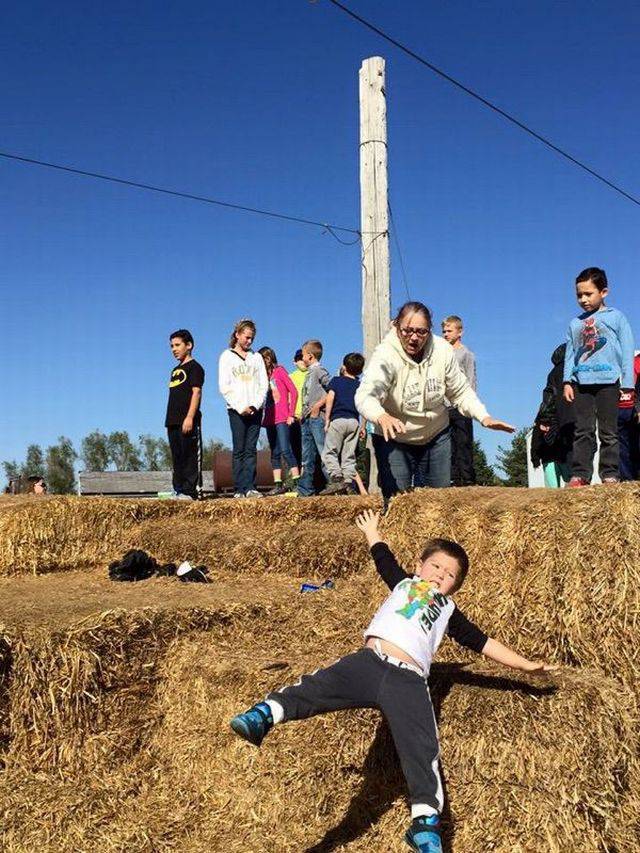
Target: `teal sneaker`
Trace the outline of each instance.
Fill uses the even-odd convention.
[[[422,853],[443,853],[443,849],[440,834],[440,820],[438,815],[415,818],[405,835],[405,839],[412,850]]]
[[[274,725],[271,710],[266,702],[261,702],[256,704],[246,711],[236,716],[231,720],[230,725],[234,732],[258,748],[266,735]]]

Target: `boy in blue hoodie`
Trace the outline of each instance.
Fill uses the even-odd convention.
[[[619,481],[619,451],[617,431],[617,416],[620,393],[633,391],[633,365],[634,347],[632,331],[626,318],[619,310],[605,306],[604,300],[608,293],[608,281],[604,270],[595,267],[583,270],[576,278],[576,296],[583,313],[571,321],[568,332],[563,375],[565,402],[574,404],[576,420],[570,487],[588,485],[592,478],[596,423],[600,442],[600,477],[603,483],[614,483]]]

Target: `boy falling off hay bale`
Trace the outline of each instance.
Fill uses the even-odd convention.
[[[390,728],[410,793],[412,821],[404,837],[411,848],[422,853],[441,853],[440,814],[443,808],[443,788],[439,772],[439,744],[436,723],[427,682],[431,663],[445,633],[464,646],[512,668],[535,673],[555,669],[546,663],[530,661],[488,636],[464,616],[450,597],[461,587],[470,566],[467,555],[459,544],[445,539],[432,539],[426,542],[414,576],[405,573],[379,534],[379,514],[367,509],[355,522],[367,539],[377,570],[391,592],[374,616],[365,633],[365,647],[330,666],[302,677],[296,685],[283,688],[230,720],[232,730],[257,747],[275,724],[348,708],[379,708]]]

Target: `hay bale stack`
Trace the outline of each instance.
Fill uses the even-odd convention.
[[[209,563],[220,586],[231,579],[246,586],[232,607],[115,612],[53,630],[6,630],[0,657],[5,674],[4,706],[11,736],[0,792],[3,849],[15,853],[33,850],[273,850],[402,850],[401,830],[406,820],[403,784],[386,729],[369,710],[281,727],[258,753],[227,730],[228,717],[265,692],[356,647],[373,610],[386,594],[351,523],[359,510],[375,501],[328,498],[308,501],[222,501],[190,506],[171,502],[63,499],[27,504],[0,515],[0,573],[76,568],[112,559],[128,547],[143,546],[161,560],[186,556]],[[384,534],[410,570],[427,535],[449,536],[461,542],[472,556],[472,571],[458,603],[479,625],[529,656],[550,658],[569,666],[545,691],[479,666],[476,658],[445,642],[434,672],[433,695],[439,710],[454,850],[626,851],[640,848],[640,763],[637,757],[640,660],[637,644],[640,597],[638,485],[559,492],[477,489],[418,492],[395,499],[384,522]],[[338,576],[337,592],[257,603],[254,590],[266,572],[301,577]]]
[[[282,726],[271,735],[259,752],[233,735],[227,725],[231,715],[257,697],[319,664],[323,657],[308,645],[303,626],[316,605],[307,600],[279,642],[264,643],[261,617],[230,623],[214,636],[191,634],[170,642],[153,692],[145,704],[120,704],[135,750],[115,743],[120,761],[83,762],[83,768],[34,774],[13,764],[0,786],[0,797],[5,804],[5,849],[10,853],[35,849],[51,851],[101,850],[270,851],[400,851],[407,818],[406,790],[388,731],[375,711],[350,712]],[[568,671],[546,683],[507,679],[481,666],[462,668],[446,664],[434,667],[432,689],[440,727],[449,803],[446,829],[456,851],[588,851],[633,849],[631,830],[624,818],[633,812],[625,785],[631,736],[627,697],[618,685],[594,673]],[[154,721],[142,739],[134,734],[149,718]],[[346,639],[335,625],[339,651],[346,651]],[[85,758],[94,758],[93,745],[86,743]],[[270,614],[275,623],[285,618],[285,611]]]
[[[27,573],[42,573],[75,569],[112,559],[114,552],[120,553],[122,541],[126,541],[129,530],[146,518],[169,517],[178,510],[173,502],[134,500],[130,501],[101,498],[53,497],[46,500],[23,502],[13,509],[0,513],[0,576]]]
[[[12,661],[12,670],[4,696],[5,713],[9,720],[9,747],[5,756],[7,767],[20,766],[39,771],[77,770],[89,767],[119,765],[138,749],[157,721],[149,710],[158,678],[158,666],[170,643],[178,636],[191,632],[216,630],[223,636],[225,625],[234,618],[234,608],[219,611],[192,608],[168,611],[145,608],[133,611],[108,611],[62,629],[43,627],[25,631],[7,639]],[[254,615],[260,608],[251,605],[237,607],[243,614]]]
[[[205,655],[200,639],[187,640],[173,657],[165,695],[165,725],[158,733],[158,749],[166,758],[163,772],[176,776],[176,785],[187,791],[192,785],[207,791],[210,814],[200,833],[201,839],[227,833],[229,824],[235,826],[239,837],[228,849],[273,849],[304,850],[330,837],[355,850],[398,850],[407,815],[404,785],[388,732],[375,712],[365,711],[332,715],[281,727],[257,751],[228,733],[228,718],[246,703],[314,668],[321,660],[307,651],[296,657],[295,668],[274,672],[270,659],[234,660],[222,644],[213,660]],[[434,667],[432,690],[440,724],[450,809],[449,834],[454,834],[455,850],[474,851],[483,849],[540,851],[548,838],[550,850],[596,851],[604,844],[628,850],[629,833],[620,820],[633,731],[628,695],[616,684],[590,672],[566,672],[545,688],[519,678],[511,681],[479,666],[461,670],[454,665]],[[195,737],[175,734],[187,709],[199,721]],[[191,685],[189,699],[183,699],[188,678]],[[283,844],[282,827],[286,827],[287,845]]]
[[[287,498],[245,501],[221,500],[190,504],[174,501],[98,498],[60,497],[38,502],[24,503],[0,514],[0,576],[81,569],[107,563],[130,548],[139,547],[152,551],[160,560],[175,560],[177,556],[236,570],[275,569],[283,572],[304,574],[308,568],[327,564],[332,571],[348,570],[349,556],[358,537],[351,525],[355,517],[364,507],[379,505],[379,501],[371,498],[298,500]],[[308,553],[306,566],[297,558],[303,545]],[[366,553],[361,553],[361,564],[366,563]]]

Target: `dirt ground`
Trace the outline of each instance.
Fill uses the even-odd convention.
[[[218,574],[210,584],[183,583],[175,578],[154,578],[133,583],[110,581],[106,566],[92,569],[39,576],[20,576],[0,579],[0,624],[7,629],[67,625],[104,611],[123,608],[130,610],[146,607],[169,609],[200,607],[213,609],[251,597],[257,603],[276,603],[299,594],[300,580],[279,575],[261,576],[259,585],[246,575],[238,578]]]

